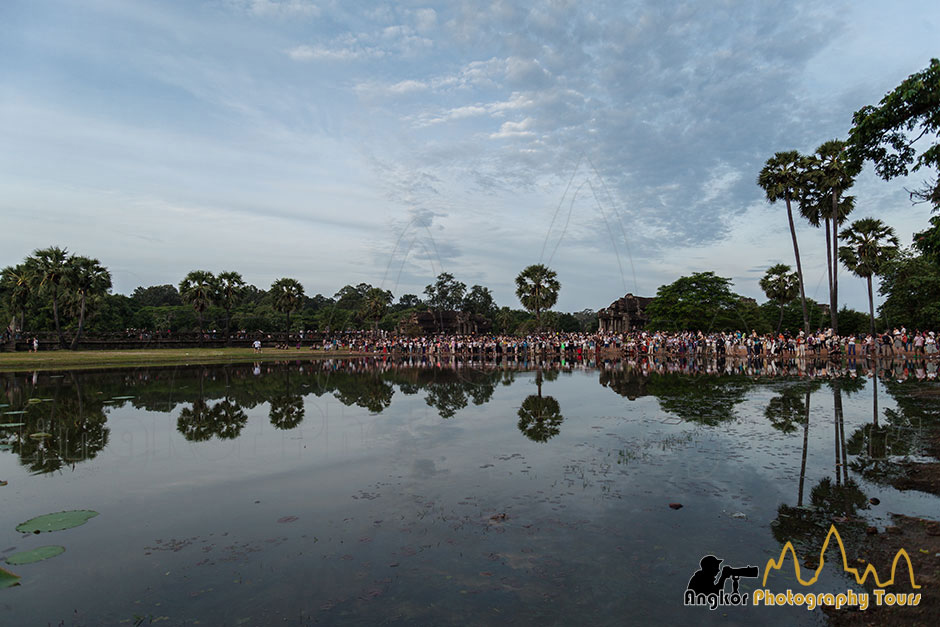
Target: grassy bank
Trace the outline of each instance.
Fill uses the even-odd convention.
[[[293,349],[281,350],[270,348],[257,352],[250,348],[192,348],[186,349],[122,350],[116,351],[59,351],[0,353],[0,372],[20,371],[69,370],[117,367],[137,367],[259,361],[273,361],[289,359],[309,359],[318,357],[347,356],[354,353],[304,349]]]

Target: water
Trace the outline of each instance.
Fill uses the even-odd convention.
[[[0,422],[26,424],[0,428],[0,504],[0,557],[54,543],[67,550],[51,560],[7,568],[22,576],[21,585],[0,591],[0,624],[251,624],[618,624],[660,622],[819,624],[822,614],[794,608],[686,608],[682,593],[704,554],[714,554],[732,566],[764,565],[791,539],[802,556],[812,556],[834,517],[848,546],[863,536],[867,525],[890,525],[889,512],[936,516],[938,497],[892,489],[888,482],[898,459],[923,456],[925,429],[937,424],[937,412],[918,395],[937,383],[917,380],[915,365],[881,374],[876,411],[872,376],[861,370],[826,371],[822,365],[723,368],[717,364],[477,364],[334,360],[322,361],[69,373],[1,375],[3,399]],[[89,508],[101,514],[75,529],[38,535],[18,533],[16,525],[39,514]],[[851,582],[840,572],[825,570],[817,588],[843,592]],[[773,574],[767,587],[792,587],[792,573]],[[755,579],[741,579],[741,592],[760,587]]]

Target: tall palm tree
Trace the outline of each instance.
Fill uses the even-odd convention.
[[[49,290],[52,296],[53,316],[59,345],[63,347],[64,343],[58,311],[58,304],[59,288],[65,276],[68,260],[68,253],[66,249],[57,247],[52,247],[34,251],[32,262],[28,264],[34,272],[33,280],[37,289]]]
[[[365,318],[371,321],[373,333],[377,333],[379,321],[384,316],[389,304],[393,301],[393,296],[391,292],[380,288],[372,287],[366,293],[364,299],[362,313]]]
[[[846,268],[857,276],[867,279],[870,314],[870,333],[874,337],[875,329],[872,284],[872,276],[879,274],[885,263],[898,254],[900,245],[892,227],[886,225],[880,220],[872,218],[864,218],[854,222],[839,235],[847,244],[839,248],[839,258]]]
[[[526,267],[515,279],[517,288],[516,294],[523,306],[528,310],[535,313],[537,328],[541,330],[541,311],[550,308],[556,303],[560,286],[556,273],[542,264],[536,264]]]
[[[270,290],[273,297],[272,305],[275,310],[281,313],[286,313],[287,319],[286,331],[289,335],[290,329],[290,315],[300,307],[304,296],[304,291],[303,287],[297,280],[290,278],[281,278],[272,283]]]
[[[829,262],[830,313],[832,332],[838,334],[838,322],[837,318],[838,306],[838,231],[848,214],[854,207],[854,197],[843,197],[844,192],[854,184],[854,179],[860,168],[847,157],[847,142],[839,140],[830,140],[818,147],[815,156],[814,183],[820,193],[820,208],[826,224],[827,258]]]
[[[79,297],[79,320],[77,332],[70,345],[70,349],[74,350],[78,347],[84,326],[87,300],[89,296],[93,297],[106,294],[112,285],[111,277],[109,271],[96,259],[79,256],[72,256],[69,260],[64,282],[66,286],[74,290]]]
[[[767,161],[764,167],[759,174],[757,184],[765,191],[767,199],[772,203],[782,199],[785,201],[796,263],[805,332],[809,334],[809,320],[805,294],[804,282],[801,261],[791,206],[792,200],[800,197],[805,186],[804,167],[804,160],[797,151],[786,151],[777,153]]]
[[[197,270],[188,273],[179,285],[179,290],[182,300],[192,306],[197,316],[200,336],[203,330],[203,313],[218,300],[218,280],[210,271]]]
[[[799,293],[799,281],[796,273],[792,273],[790,266],[783,264],[776,264],[769,268],[759,282],[761,288],[770,301],[778,302],[780,313],[776,332],[779,333],[782,325],[784,306],[796,298]]]
[[[245,283],[242,277],[238,272],[232,271],[224,271],[219,274],[217,278],[218,284],[218,302],[225,312],[225,334],[226,342],[229,342],[230,328],[231,312],[238,304],[244,291]]]

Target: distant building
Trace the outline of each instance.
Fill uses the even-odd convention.
[[[431,311],[417,311],[410,316],[401,320],[395,331],[400,334],[411,335],[432,335],[440,333],[451,335],[464,335],[490,332],[491,328],[491,321],[480,315],[454,311],[435,312]]]
[[[643,328],[648,321],[648,317],[646,313],[646,308],[653,299],[648,297],[637,297],[629,293],[598,312],[599,332],[604,333],[616,333],[627,332]]]

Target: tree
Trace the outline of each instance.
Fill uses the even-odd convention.
[[[515,282],[517,287],[516,294],[525,309],[535,314],[538,331],[542,328],[541,312],[546,309],[550,309],[556,303],[560,286],[556,273],[542,264],[535,264],[527,267],[516,277]]]
[[[17,265],[4,268],[0,274],[0,285],[5,293],[6,304],[13,319],[10,325],[11,331],[15,331],[16,327],[15,317],[20,316],[19,329],[23,328],[25,324],[25,313],[31,290],[31,271],[27,263]]]
[[[50,247],[50,248],[34,251],[32,259],[26,262],[32,271],[32,277],[36,287],[34,291],[51,290],[54,322],[59,345],[65,345],[61,328],[58,307],[59,288],[64,278],[68,260],[67,250],[59,247]]]
[[[910,76],[891,92],[885,95],[877,106],[865,106],[853,114],[853,127],[849,132],[850,154],[855,161],[870,160],[874,162],[876,173],[885,180],[907,175],[922,168],[940,168],[940,67],[940,59],[931,59],[927,68]],[[935,210],[940,209],[940,179],[935,178],[932,183],[926,182],[921,189],[910,192],[911,199],[920,202],[929,202]],[[918,154],[914,144],[925,137],[933,142]]]
[[[799,279],[795,273],[790,272],[790,266],[783,264],[776,264],[768,269],[760,281],[760,286],[769,300],[779,303],[780,311],[776,332],[779,334],[783,320],[784,305],[794,300],[799,295]]]
[[[463,300],[461,309],[465,312],[482,316],[488,319],[493,319],[497,310],[497,306],[491,292],[488,288],[478,285],[473,285],[467,293]]]
[[[785,201],[789,225],[797,269],[801,303],[803,311],[804,331],[808,334],[810,328],[805,293],[803,273],[791,205],[793,199],[800,197],[805,185],[803,170],[804,161],[797,151],[777,152],[767,162],[759,174],[757,183],[765,192],[767,198],[772,204],[781,199]]]
[[[79,318],[77,331],[70,345],[71,350],[77,350],[84,327],[86,310],[88,299],[104,295],[111,289],[112,283],[109,271],[96,259],[79,256],[71,256],[68,261],[63,283],[69,288],[75,291],[79,299]]]
[[[931,329],[940,328],[940,266],[931,263],[922,255],[915,255],[908,250],[902,252],[881,268],[879,292],[885,299],[880,309],[884,316],[905,326],[910,329]]]
[[[290,278],[281,278],[272,283],[270,290],[273,298],[272,306],[276,311],[287,314],[286,331],[290,333],[290,314],[298,309],[303,299],[304,293],[303,287],[297,280]]]
[[[369,289],[365,296],[362,313],[364,317],[372,322],[372,327],[373,333],[377,332],[379,320],[381,320],[393,300],[393,294],[389,291],[374,287]]]
[[[145,287],[137,287],[132,294],[132,298],[141,306],[147,307],[174,306],[182,305],[183,303],[178,290],[176,286],[168,284],[164,285]]]
[[[225,312],[225,338],[228,343],[230,331],[231,312],[239,303],[245,287],[245,283],[242,277],[238,272],[230,271],[224,271],[217,276],[218,288],[217,299],[219,304]]]
[[[854,207],[854,197],[843,195],[844,191],[851,187],[860,168],[847,157],[847,143],[839,140],[829,140],[817,148],[815,155],[807,160],[806,175],[809,200],[804,210],[814,207],[815,221],[804,213],[813,225],[819,227],[819,217],[824,218],[830,302],[831,327],[834,333],[838,333],[838,231],[848,214]]]
[[[438,314],[438,320],[439,330],[442,330],[442,312],[447,311],[454,311],[460,309],[466,290],[466,285],[457,280],[449,273],[444,272],[439,274],[434,284],[426,286],[425,291],[429,308]]]
[[[876,218],[864,218],[854,222],[840,233],[840,237],[848,244],[839,248],[839,258],[849,271],[867,280],[870,312],[870,333],[874,337],[875,329],[872,284],[872,276],[880,274],[886,263],[898,254],[899,242],[893,229]]]
[[[413,294],[405,294],[400,297],[396,307],[402,310],[411,308],[415,308],[421,305],[422,302],[417,295]]]
[[[940,268],[940,216],[935,216],[930,219],[930,227],[923,231],[914,234],[913,240],[914,240],[913,246],[925,257],[925,259]]]
[[[678,330],[696,330],[707,331],[741,326],[741,321],[737,320],[736,311],[740,298],[730,290],[731,279],[717,276],[712,272],[703,272],[681,277],[671,284],[658,288],[657,293],[645,310],[650,318],[649,328],[672,328]]]
[[[197,316],[200,334],[204,330],[203,323],[203,313],[218,300],[218,282],[215,276],[209,271],[198,270],[188,273],[179,286],[179,291],[183,301],[192,306]]]

